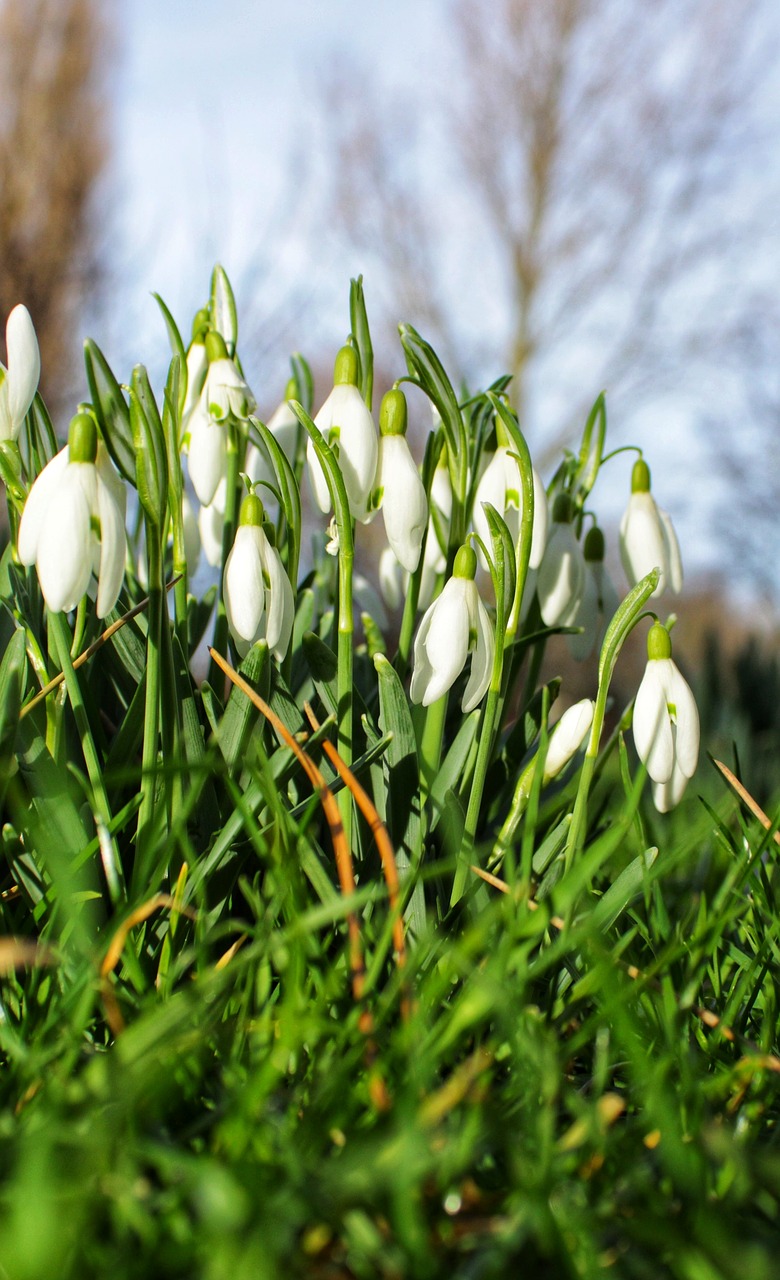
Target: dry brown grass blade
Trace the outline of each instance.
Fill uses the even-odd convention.
[[[733,790],[754,816],[763,826],[768,832],[775,825],[764,812],[755,800],[740,781],[728,767],[717,759],[712,760]],[[773,838],[776,843],[780,844],[780,831],[774,831]]]
[[[298,759],[320,800],[330,830],[340,888],[345,897],[352,896],[356,890],[353,866],[336,800],[329,788],[323,774],[272,709],[240,674],[234,670],[216,650],[209,648],[210,656],[232,683],[242,690],[254,705],[269,722]],[[362,1001],[365,983],[365,969],[358,916],[350,911],[347,915],[349,943],[349,955],[353,994],[356,1001]],[[368,1010],[362,1010],[360,1026],[367,1035],[372,1030],[372,1019]]]
[[[135,606],[107,628],[91,645],[73,660],[73,668],[76,669],[85,663],[119,630],[148,606],[150,598],[146,597]],[[20,719],[27,715],[30,711],[63,683],[64,679],[64,673],[60,672],[30,699],[21,709],[19,715]],[[178,576],[166,584],[166,591],[170,590],[179,579]]]
[[[400,883],[394,850],[386,827],[370,798],[351,770],[341,758],[332,742],[326,738],[322,743],[323,749],[353,796],[357,805],[368,823],[376,842],[387,887],[390,910],[394,913],[393,936],[397,966],[402,969],[406,962],[406,949],[404,925],[400,907]],[[304,703],[304,710],[314,731],[319,731],[320,725],[309,703]]]
[[[56,963],[57,959],[53,951],[45,944],[29,938],[0,937],[0,976],[6,976],[21,968],[33,968],[50,966]]]
[[[100,978],[106,978],[119,961],[129,933],[132,928],[148,919],[156,910],[165,907],[195,919],[195,913],[172,896],[160,893],[154,896],[143,903],[132,912],[128,916],[116,930],[112,937],[100,967]]]

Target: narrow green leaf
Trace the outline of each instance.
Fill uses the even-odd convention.
[[[92,403],[99,429],[110,454],[119,471],[132,485],[136,486],[136,461],[129,407],[121,388],[100,348],[90,338],[84,342],[85,365]]]

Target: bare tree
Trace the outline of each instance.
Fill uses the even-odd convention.
[[[0,315],[4,318],[15,304],[23,301],[32,315],[42,351],[42,390],[51,407],[55,409],[72,380],[74,321],[86,297],[94,290],[100,277],[99,238],[96,231],[94,195],[107,155],[107,107],[105,89],[108,37],[101,0],[3,0],[0,13]]]
[[[776,195],[767,184],[773,140],[761,135],[758,102],[777,63],[777,13],[765,0],[522,0],[452,0],[446,88],[401,102],[354,68],[331,82],[325,112],[332,149],[332,210],[370,280],[373,271],[384,283],[384,313],[416,323],[464,377],[512,373],[515,403],[536,433],[543,416],[551,444],[601,386],[608,387],[612,408],[643,390],[690,384],[720,360],[730,334],[747,320],[761,251],[775,219]],[[540,408],[544,385],[553,381],[559,397]]]

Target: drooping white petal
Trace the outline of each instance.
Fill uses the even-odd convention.
[[[272,653],[280,661],[286,656],[292,633],[295,607],[291,584],[282,564],[278,550],[270,545],[260,530],[265,545],[262,549],[262,558],[269,584],[266,590],[266,611],[265,638]]]
[[[672,659],[657,660],[664,667],[662,675],[668,708],[674,708],[670,711],[675,727],[675,754],[676,764],[687,779],[695,772],[698,761],[700,734],[700,727],[698,709],[691,689]]]
[[[13,439],[17,436],[35,395],[40,377],[40,355],[36,334],[27,308],[20,304],[13,308],[8,318],[6,329],[6,339],[8,360],[7,399],[8,410],[13,426]]]
[[[469,617],[471,628],[476,630],[476,642],[472,655],[470,676],[463,694],[461,706],[464,713],[468,713],[478,705],[488,688],[491,677],[495,645],[494,631],[487,611],[478,594],[476,584],[472,581],[465,584],[474,590],[467,595],[469,606]]]
[[[405,437],[400,435],[383,436],[380,441],[376,483],[378,489],[383,490],[382,510],[388,541],[399,563],[409,572],[414,572],[419,562],[421,545],[428,517],[428,507],[425,491]]]
[[[208,506],[213,500],[220,481],[225,476],[227,461],[227,444],[225,428],[212,422],[203,407],[201,399],[189,419],[188,461],[190,478],[196,494],[202,505]]]
[[[410,690],[411,701],[427,706],[447,692],[465,665],[469,646],[469,610],[464,588],[467,584],[463,578],[450,578],[440,595],[429,608],[422,621],[415,644],[414,669]]]
[[[299,422],[288,401],[282,401],[277,407],[269,419],[267,425],[268,429],[274,436],[288,460],[293,461],[301,428]]]
[[[186,360],[187,372],[187,388],[181,421],[185,422],[194,409],[200,398],[208,368],[208,361],[204,342],[193,342],[187,354]]]
[[[658,514],[660,518],[666,553],[666,567],[667,575],[666,586],[676,594],[681,593],[683,582],[683,573],[679,543],[670,517],[667,512],[658,507]]]
[[[590,699],[583,699],[567,709],[553,728],[550,736],[544,769],[544,781],[548,782],[562,771],[582,745],[591,727],[596,704]]]
[[[223,589],[225,605],[229,627],[240,653],[244,656],[253,643],[260,637],[265,608],[266,597],[261,548],[261,539],[265,542],[265,536],[257,526],[239,526],[225,566]]]
[[[479,481],[474,499],[473,514],[474,530],[490,552],[492,545],[488,521],[484,508],[485,504],[491,504],[503,517],[506,513],[506,449],[499,449],[492,457]],[[481,548],[478,548],[479,561],[483,568],[487,569],[487,562]],[[510,526],[510,534],[516,538],[517,529]]]
[[[96,605],[97,616],[102,619],[110,612],[117,600],[124,576],[126,556],[125,503],[125,488],[106,457],[107,466],[113,475],[108,483],[105,477],[106,467],[96,467],[96,491],[97,513],[100,526],[100,556]],[[119,483],[118,491],[114,479]]]
[[[226,501],[226,479],[223,477],[218,486],[212,502],[207,506],[200,506],[198,514],[198,527],[202,548],[208,563],[214,567],[220,565],[222,557],[222,546]]]
[[[665,783],[654,783],[652,789],[654,805],[659,812],[664,813],[668,812],[679,803],[688,783],[689,779],[682,771],[676,762],[671,778]]]
[[[531,549],[529,567],[535,569],[540,566],[546,547],[548,534],[549,520],[549,512],[547,496],[545,487],[537,471],[534,467],[532,471],[534,490],[534,517]]]
[[[197,517],[186,491],[182,495],[182,517],[185,557],[189,577],[195,574],[199,563],[201,551],[201,541]]]
[[[391,547],[387,545],[380,554],[378,568],[378,578],[380,591],[383,599],[389,609],[394,610],[398,609],[402,602],[402,570]]]
[[[54,612],[69,611],[76,607],[87,591],[92,575],[95,538],[91,522],[95,504],[95,467],[89,463],[71,463],[63,470],[58,484],[51,494],[47,514],[39,532],[36,560],[36,566],[42,593],[49,609]]]
[[[585,566],[581,547],[576,538],[571,524],[553,522],[552,529],[538,573],[537,587],[542,619],[548,627],[571,625],[576,616],[584,586]]]
[[[649,660],[635,700],[633,719],[633,735],[638,756],[646,766],[648,774],[655,782],[666,783],[671,778],[675,760],[674,736],[667,706],[667,694],[662,665],[667,659]]]
[[[65,446],[42,470],[32,485],[25,504],[18,532],[18,552],[21,563],[28,567],[35,563],[41,527],[51,505],[52,498],[59,486],[63,474],[69,462],[68,446]]]
[[[632,587],[656,567],[661,571],[657,588],[652,595],[659,596],[666,587],[669,568],[667,541],[655,501],[650,492],[640,491],[631,494],[621,522],[619,542],[622,564]]]

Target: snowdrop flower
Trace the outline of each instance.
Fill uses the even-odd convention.
[[[52,612],[68,612],[77,606],[92,583],[93,575],[97,580],[97,617],[104,618],[117,601],[124,573],[126,548],[125,521],[126,491],[102,443],[98,441],[95,423],[87,413],[78,413],[70,424],[68,445],[47,464],[34,483],[27,498],[19,528],[18,551],[20,562],[27,566],[35,564],[45,602]]]
[[[186,431],[189,419],[200,398],[208,367],[208,360],[205,343],[205,335],[208,330],[208,311],[203,309],[196,314],[193,323],[192,340],[186,357],[187,373],[187,389],[182,414],[182,430]]]
[[[405,585],[404,580],[404,572],[391,547],[387,546],[380,553],[378,565],[378,581],[382,599],[389,609],[393,611],[399,609],[403,601]]]
[[[604,565],[604,537],[600,528],[593,526],[585,537],[583,549],[585,568],[585,580],[579,608],[571,625],[583,628],[582,633],[568,635],[567,639],[572,656],[577,660],[584,660],[601,646],[607,626],[617,610],[619,602],[617,593]]]
[[[220,481],[226,473],[228,440],[227,433],[227,419],[244,420],[257,408],[255,398],[233,361],[228,357],[224,339],[215,331],[206,334],[205,348],[209,364],[199,399],[189,415],[185,437],[185,445],[188,451],[190,478],[201,505],[208,506],[212,502]]]
[[[292,465],[296,454],[300,425],[287,400],[296,397],[296,383],[290,378],[285,391],[286,398],[276,408],[266,424],[285,455]],[[250,441],[247,449],[244,469],[254,489],[258,484],[276,486],[277,480],[276,473],[266,446]]]
[[[10,313],[6,327],[6,341],[8,364],[7,370],[0,363],[0,440],[17,440],[22,424],[35,396],[40,376],[40,355],[35,331],[27,308],[19,303]]]
[[[698,711],[690,688],[671,657],[671,641],[667,629],[657,622],[650,629],[647,643],[648,663],[635,700],[633,719],[633,733],[637,753],[654,783],[653,800],[659,812],[667,812],[678,803],[697,766],[700,732]]]
[[[355,349],[344,345],[337,355],[334,370],[334,387],[313,420],[328,444],[336,446],[338,462],[343,477],[352,517],[367,524],[373,516],[368,507],[377,467],[378,445],[376,429],[371,415],[357,387],[358,359]],[[310,439],[307,448],[309,476],[315,501],[322,512],[328,514],[332,505],[326,478]]]
[[[211,503],[205,506],[201,505],[198,512],[197,521],[201,547],[208,563],[213,567],[219,566],[222,558],[222,546],[227,496],[227,486],[226,479],[224,475],[220,480]]]
[[[631,486],[631,495],[620,525],[620,550],[624,571],[632,587],[657,566],[660,570],[658,585],[653,595],[658,596],[670,588],[676,595],[681,591],[683,576],[679,544],[669,515],[658,507],[650,491],[650,470],[641,458],[633,466]]]
[[[476,552],[469,546],[461,546],[455,558],[453,575],[423,617],[414,645],[414,667],[410,690],[411,701],[428,707],[448,691],[464,667],[470,652],[472,656],[470,676],[462,699],[462,710],[467,713],[474,709],[482,699],[489,685],[494,653],[494,634],[487,611],[479,596],[474,580],[477,564]]]
[[[286,654],[291,639],[295,608],[292,588],[278,552],[263,529],[263,506],[256,494],[249,494],[242,503],[235,540],[225,566],[223,592],[229,628],[239,654],[244,657],[255,642],[264,638],[277,660],[281,661]]]
[[[522,513],[522,485],[519,464],[505,444],[499,444],[480,480],[475,494],[473,522],[476,532],[489,549],[491,542],[489,527],[483,504],[489,503],[503,516],[514,542],[519,541]],[[535,468],[532,467],[534,495],[534,513],[532,540],[529,568],[539,568],[545,548],[548,522],[548,508],[545,488]]]
[[[586,698],[569,707],[551,730],[544,767],[543,783],[546,784],[561,773],[582,745],[591,727],[595,706],[593,700]]]
[[[381,507],[389,545],[397,560],[411,574],[418,566],[422,541],[428,518],[428,505],[424,487],[406,440],[407,416],[406,398],[401,390],[393,389],[383,397],[380,413],[380,435],[378,461],[372,507]]]
[[[555,500],[551,530],[538,572],[537,591],[542,619],[547,627],[574,625],[581,604],[586,576],[584,557],[572,524],[573,513],[571,499],[565,494],[558,494]]]

